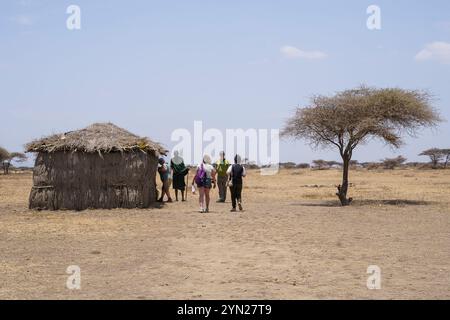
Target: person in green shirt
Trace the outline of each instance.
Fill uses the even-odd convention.
[[[230,163],[225,158],[225,152],[221,150],[220,154],[220,158],[216,163],[217,181],[219,193],[219,198],[216,202],[225,202],[227,194],[227,171],[230,165]]]

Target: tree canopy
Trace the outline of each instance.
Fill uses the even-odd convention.
[[[5,149],[2,147],[0,147],[0,163],[8,159],[9,155],[9,152]]]
[[[288,120],[282,132],[284,136],[307,139],[313,146],[326,146],[335,145],[342,153],[352,151],[358,144],[366,142],[370,138],[377,138],[394,147],[400,147],[403,142],[401,136],[402,132],[413,136],[422,127],[428,127],[435,126],[440,120],[439,116],[430,104],[430,96],[427,92],[394,88],[380,89],[363,86],[357,88],[340,92],[333,96],[318,95],[313,97],[310,105],[303,108],[297,108],[293,117]]]

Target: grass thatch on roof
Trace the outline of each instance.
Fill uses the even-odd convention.
[[[51,153],[59,151],[66,151],[92,153],[126,152],[140,150],[144,152],[148,152],[158,154],[166,154],[167,150],[158,143],[152,141],[145,137],[140,137],[131,133],[126,130],[111,123],[95,123],[84,129],[68,132],[61,134],[56,134],[28,143],[25,147],[27,152],[44,152]]]

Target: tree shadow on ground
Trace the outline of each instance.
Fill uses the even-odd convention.
[[[418,200],[396,199],[387,199],[373,200],[369,199],[365,200],[364,199],[360,200],[353,200],[350,206],[377,206],[381,205],[404,206],[419,206],[432,205],[437,203],[437,202]],[[341,207],[340,201],[336,200],[330,200],[326,201],[308,202],[304,202],[292,203],[291,205],[297,206],[316,207]]]

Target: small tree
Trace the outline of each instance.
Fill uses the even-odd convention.
[[[7,174],[7,162],[10,155],[8,151],[5,149],[1,147],[0,148],[0,164],[1,164],[3,168],[4,174]]]
[[[25,154],[24,153],[16,152],[9,153],[5,148],[0,147],[0,161],[2,164],[4,172],[5,175],[10,173],[9,172],[9,168],[11,164],[12,161],[23,162],[27,160],[27,158]]]
[[[2,147],[0,147],[0,162],[2,162],[8,158],[9,156],[9,152],[5,149]]]
[[[391,169],[391,170],[403,164],[407,159],[400,155],[401,156],[399,156],[395,158],[386,158],[383,160],[382,161],[383,167],[386,169]]]
[[[428,149],[420,153],[419,156],[427,156],[429,157],[433,168],[435,169],[437,168],[439,163],[444,157],[443,151],[442,149],[434,148],[430,148],[432,149]]]
[[[436,126],[440,119],[437,113],[430,105],[430,97],[426,92],[405,90],[396,88],[379,89],[362,86],[357,88],[340,92],[333,96],[314,96],[311,100],[311,104],[304,108],[297,108],[296,112],[287,122],[282,132],[283,136],[306,139],[314,147],[337,147],[343,162],[343,169],[342,182],[338,187],[337,195],[342,205],[349,205],[352,199],[347,197],[349,181],[349,166],[353,151],[358,145],[366,142],[371,138],[377,138],[397,149],[402,143],[401,134],[406,133],[413,136],[421,127],[431,127]]]

